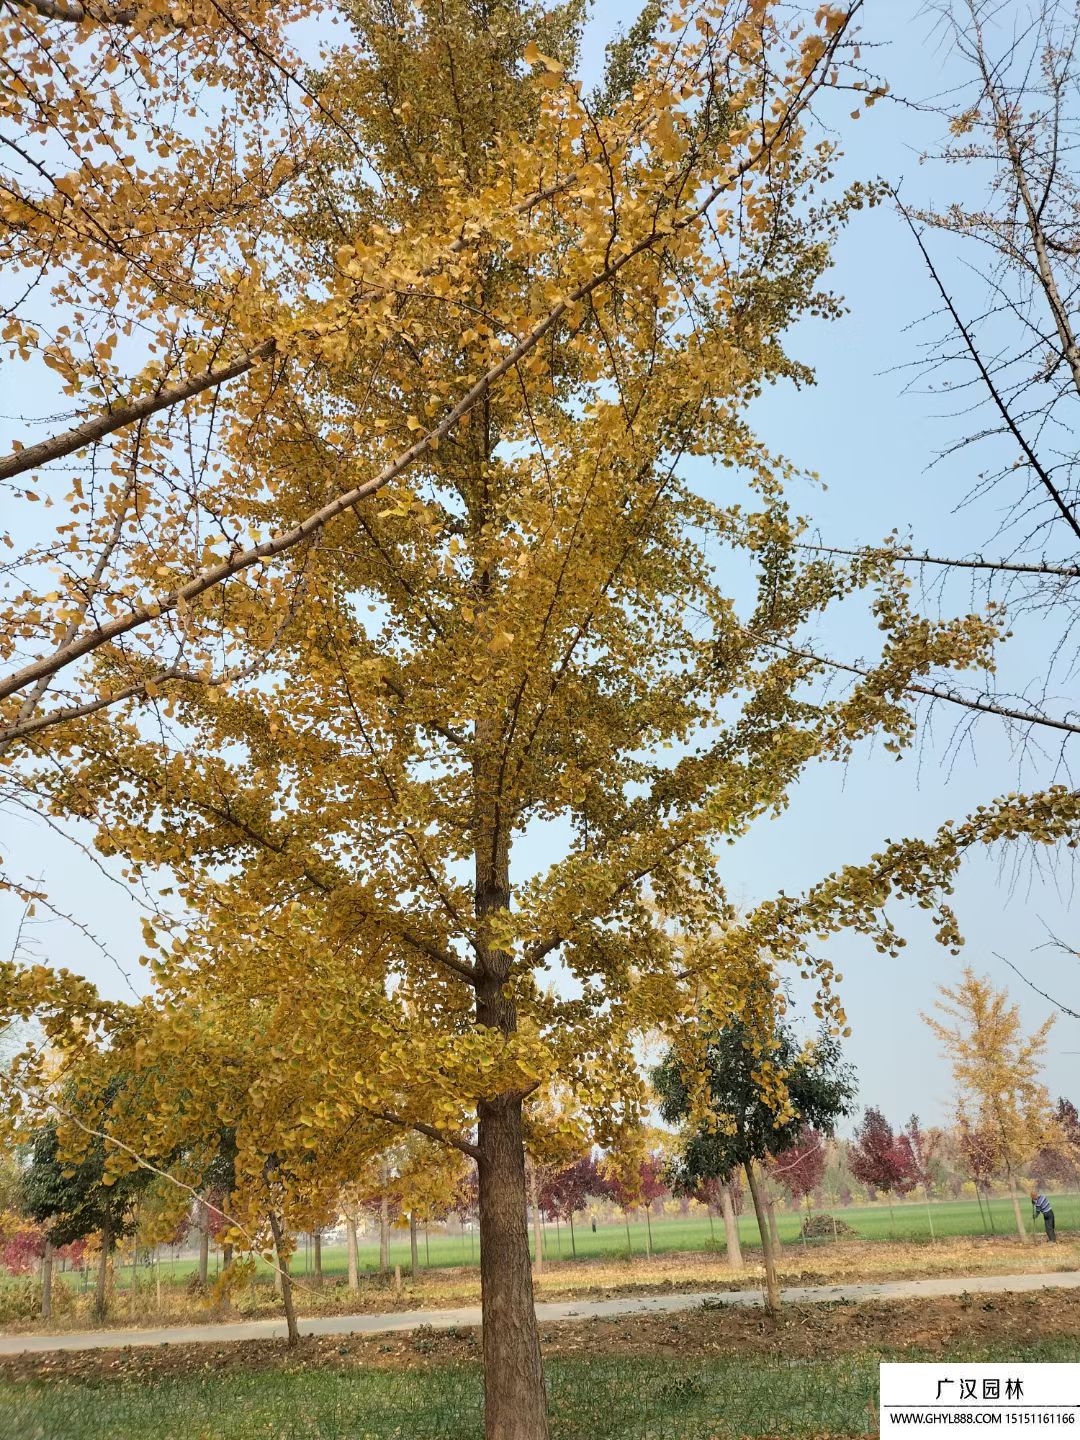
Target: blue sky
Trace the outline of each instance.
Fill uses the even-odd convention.
[[[815,365],[819,382],[813,390],[772,392],[757,405],[756,424],[766,443],[820,474],[827,487],[796,496],[797,508],[813,515],[824,539],[839,546],[878,540],[894,528],[912,531],[918,546],[949,555],[985,548],[997,524],[994,502],[958,509],[973,475],[969,453],[928,470],[938,450],[963,433],[963,421],[944,416],[939,398],[903,391],[907,377],[899,368],[917,358],[919,335],[911,323],[934,308],[935,298],[912,240],[895,214],[885,207],[857,215],[838,248],[833,279],[850,312],[839,324],[806,324],[792,339],[792,350]],[[1051,1008],[1022,985],[997,954],[1011,958],[1043,987],[1080,1009],[1080,963],[1038,948],[1046,938],[1044,924],[1068,939],[1073,870],[1038,871],[1027,858],[979,856],[967,862],[953,900],[968,942],[959,961],[936,945],[921,914],[896,912],[910,943],[899,961],[877,955],[868,943],[842,935],[829,944],[844,973],[842,991],[854,1033],[847,1050],[858,1071],[864,1103],[880,1104],[895,1122],[916,1111],[929,1122],[951,1114],[951,1078],[918,1012],[932,1007],[937,984],[954,982],[964,961],[1010,987],[1031,1027]],[[996,720],[981,721],[970,744],[951,745],[955,718],[941,709],[920,750],[899,763],[884,751],[862,753],[847,768],[821,768],[804,779],[783,818],[759,824],[750,838],[724,853],[725,875],[733,897],[749,905],[782,889],[795,892],[842,864],[860,861],[890,838],[931,833],[941,822],[1018,786],[1018,761]],[[106,942],[139,989],[137,912],[122,885],[43,827],[8,814],[4,826],[4,857],[25,875],[43,874],[55,900]],[[940,137],[941,121],[891,102],[881,102],[855,125],[847,122],[847,102],[833,107],[843,131],[845,178],[882,176],[900,183],[911,203],[948,203],[958,172],[919,163],[919,151]],[[953,85],[956,65],[920,0],[871,0],[862,22],[869,53],[898,96],[926,97]],[[39,920],[28,929],[30,943],[43,958],[90,974],[109,994],[130,994],[116,966],[70,925]],[[1054,1093],[1079,1093],[1080,1023],[1062,1017],[1052,1035],[1047,1079]],[[615,25],[632,18],[632,6],[599,0],[587,34],[586,74],[594,74],[603,43]],[[1030,623],[1020,629],[1005,662],[1005,674],[1026,681],[1045,638]],[[840,628],[826,636],[832,654],[855,660],[866,637]],[[0,948],[9,950],[19,915],[12,903],[0,904]],[[1049,763],[1025,773],[1026,783],[1049,776]]]

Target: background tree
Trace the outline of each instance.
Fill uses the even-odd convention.
[[[932,1241],[936,1239],[930,1201],[932,1189],[936,1183],[945,1138],[939,1129],[924,1130],[921,1126],[917,1115],[912,1114],[900,1137],[901,1143],[905,1145],[910,1157],[911,1174],[915,1182],[922,1185]]]
[[[1053,1132],[1036,1156],[1034,1166],[1037,1174],[1067,1185],[1080,1186],[1080,1117],[1074,1104],[1064,1097],[1059,1097],[1055,1108]]]
[[[768,1042],[762,1044],[756,1028],[739,1019],[714,1034],[706,1032],[700,1037],[704,1067],[691,1051],[672,1049],[652,1075],[662,1116],[669,1123],[683,1125],[683,1149],[675,1168],[683,1183],[711,1177],[722,1180],[740,1166],[745,1173],[754,1206],[765,1263],[768,1308],[778,1310],[780,1299],[775,1257],[755,1163],[792,1148],[807,1126],[831,1135],[838,1120],[849,1112],[855,1088],[852,1070],[842,1062],[837,1039],[823,1029],[811,1045],[801,1046],[789,1024],[774,1020]]]
[[[991,1182],[1000,1168],[1000,1141],[996,1127],[986,1120],[972,1120],[962,1104],[958,1110],[956,1127],[959,1156],[963,1168],[972,1178],[985,1229],[996,1234],[990,1199]],[[986,1214],[983,1213],[983,1193],[986,1197]]]
[[[897,1136],[881,1111],[875,1107],[868,1107],[848,1150],[848,1162],[853,1176],[860,1183],[886,1194],[893,1219],[892,1199],[893,1193],[904,1194],[913,1189],[916,1182],[915,1166],[911,1151],[903,1136]]]
[[[103,1142],[94,1138],[77,1160],[62,1152],[55,1125],[42,1128],[33,1139],[22,1174],[23,1205],[28,1216],[42,1225],[46,1239],[57,1248],[95,1236],[99,1247],[99,1255],[94,1308],[98,1319],[104,1318],[108,1302],[108,1266],[114,1248],[122,1237],[133,1232],[136,1223],[134,1201],[149,1179],[148,1172],[137,1170],[116,1178],[109,1173]]]
[[[792,1145],[776,1154],[769,1172],[772,1179],[779,1182],[787,1192],[795,1207],[805,1200],[808,1217],[811,1212],[811,1197],[823,1181],[826,1168],[826,1136],[808,1125],[802,1129]]]
[[[1030,1240],[1019,1205],[1018,1181],[1023,1165],[1033,1157],[1053,1129],[1049,1094],[1040,1078],[1046,1043],[1055,1018],[1052,1014],[1031,1036],[1025,1034],[1018,1005],[1009,1003],[1007,990],[997,991],[986,977],[978,977],[970,967],[965,967],[961,982],[955,987],[940,986],[941,999],[936,1007],[951,1024],[945,1024],[929,1015],[924,1017],[951,1062],[961,1106],[971,1106],[982,1124],[993,1130],[998,1160],[1004,1171],[1013,1206],[1018,1233],[1024,1241]]]
[[[548,1214],[567,1220],[570,1230],[572,1254],[576,1258],[577,1254],[573,1220],[574,1214],[584,1209],[589,1198],[605,1193],[604,1183],[593,1156],[586,1155],[546,1177],[540,1191],[540,1204]]]

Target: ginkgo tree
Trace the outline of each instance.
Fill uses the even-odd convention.
[[[997,1164],[1004,1171],[1020,1240],[1030,1240],[1020,1209],[1018,1182],[1025,1164],[1059,1137],[1047,1087],[1041,1078],[1047,1039],[1056,1017],[1052,1013],[1034,1032],[1026,1034],[1018,1005],[1009,1001],[1008,991],[995,989],[988,977],[977,975],[971,967],[965,967],[961,980],[954,987],[942,986],[936,1008],[941,1017],[923,1016],[951,1063],[961,1108],[961,1126],[967,1128],[965,1116],[967,1109],[977,1115],[976,1125],[990,1134]]]
[[[843,1026],[830,965],[813,941],[847,925],[889,951],[901,943],[882,909],[896,893],[932,906],[941,939],[959,939],[943,895],[969,847],[1025,833],[1047,842],[1074,836],[1079,802],[1065,789],[1005,800],[923,842],[899,842],[809,890],[734,915],[717,858],[759,819],[781,810],[800,775],[876,734],[900,750],[914,735],[907,688],[932,668],[992,664],[997,614],[925,620],[886,561],[806,558],[787,494],[800,477],[754,437],[746,411],[766,386],[812,378],[783,345],[796,319],[837,312],[822,280],[836,227],[874,192],[832,193],[832,143],[814,132],[813,100],[840,82],[854,5],[821,8],[800,26],[773,0],[655,7],[612,53],[605,83],[592,95],[574,80],[581,6],[457,0],[403,7],[352,0],[342,36],[308,77],[303,160],[275,192],[243,204],[214,269],[200,250],[191,321],[229,325],[221,361],[243,384],[205,386],[207,345],[184,345],[177,387],[154,414],[121,400],[26,463],[43,465],[114,436],[113,506],[74,517],[75,599],[47,614],[29,601],[11,651],[40,647],[4,682],[7,768],[38,804],[97,826],[98,847],[175,892],[176,908],[145,928],[153,995],[139,1006],[108,1005],[72,976],[0,966],[5,1010],[38,1014],[51,1042],[143,1076],[141,1103],[109,1117],[118,1174],[194,1133],[209,1148],[224,1125],[236,1129],[235,1238],[279,1246],[405,1132],[453,1148],[478,1166],[486,1428],[490,1440],[544,1440],[547,1418],[526,1225],[525,1108],[542,1094],[567,1094],[602,1145],[638,1126],[647,1098],[636,1041],[702,1012],[739,1016],[763,969],[789,960],[817,977],[821,1019]],[[861,596],[882,629],[881,657],[847,694],[823,693],[801,633]],[[197,485],[176,500],[174,464],[186,427]],[[277,112],[261,91],[246,99],[253,127]],[[202,34],[194,5],[167,45]],[[18,1096],[34,1094],[35,1056],[24,1055]]]

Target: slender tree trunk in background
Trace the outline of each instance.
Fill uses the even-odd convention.
[[[989,1233],[983,1206],[981,1193],[977,1181],[974,1185],[977,1201],[980,1213],[980,1219],[983,1226],[984,1234]]]
[[[577,1259],[576,1250],[576,1242],[573,1219],[573,1211],[568,1212],[568,1219],[571,1237],[572,1253],[573,1258]]]
[[[887,1192],[887,1201],[890,1212],[890,1217],[892,1225],[895,1226],[895,1215],[893,1205],[892,1191]]]
[[[431,1264],[430,1257],[430,1244],[429,1223],[425,1222],[424,1234],[425,1240],[425,1264],[429,1269]]]
[[[936,1243],[936,1235],[935,1231],[928,1187],[924,1187],[926,1212],[928,1217],[932,1243]]]
[[[104,1319],[107,1307],[107,1291],[108,1269],[112,1241],[109,1226],[104,1226],[101,1233],[101,1251],[98,1265],[95,1294],[94,1311],[95,1317],[99,1322]]]
[[[710,1228],[710,1241],[711,1245],[715,1246],[715,1234],[713,1210],[712,1203],[707,1203],[707,1212]]]
[[[651,1231],[650,1209],[648,1203],[643,1207],[645,1213],[646,1229],[647,1258],[653,1258],[653,1249]]]
[[[624,1208],[624,1218],[628,1247],[628,1253],[632,1255],[632,1243],[629,1222],[629,1214],[628,1209]]]
[[[417,1279],[419,1266],[418,1255],[418,1236],[417,1223],[415,1211],[410,1211],[409,1218],[410,1253],[411,1273],[413,1280]]]
[[[537,1278],[543,1274],[543,1233],[539,1202],[539,1190],[537,1173],[535,1166],[528,1166],[528,1174],[531,1206],[533,1219],[534,1247],[535,1256],[534,1268]]]
[[[289,1272],[289,1259],[283,1247],[283,1230],[280,1220],[274,1211],[269,1211],[269,1218],[274,1244],[274,1251],[277,1268],[277,1276],[287,1324],[287,1343],[290,1348],[297,1346],[299,1342],[299,1335],[293,1299],[291,1278]]]
[[[41,1317],[46,1320],[52,1317],[52,1289],[54,1248],[51,1241],[46,1240],[45,1246],[42,1258],[42,1284]]]
[[[1019,1236],[1026,1243],[1031,1243],[1031,1234],[1025,1227],[1020,1207],[1017,1189],[1011,1167],[1007,1171],[1008,1185]]]
[[[388,1196],[384,1193],[380,1202],[380,1246],[379,1269],[380,1275],[385,1276],[389,1273],[389,1203]]]
[[[562,1257],[561,1244],[561,1224],[558,1212],[555,1213],[555,1218],[557,1237],[557,1254],[560,1261]]]
[[[779,1255],[781,1250],[781,1243],[775,1211],[775,1199],[765,1188],[763,1179],[763,1185],[770,1237],[775,1257]]]
[[[205,1288],[208,1282],[209,1242],[210,1234],[210,1212],[207,1200],[204,1195],[199,1201],[199,1245],[198,1268],[198,1281],[201,1287]]]
[[[994,1219],[992,1208],[992,1198],[989,1185],[988,1183],[985,1188],[985,1193],[986,1207],[990,1228],[990,1233],[996,1235],[996,1225]]]
[[[534,1305],[531,1261],[528,1240],[521,1098],[503,1096],[478,1106],[480,1263],[482,1302],[482,1332],[485,1384],[485,1440],[548,1440],[546,1393]]]
[[[321,1230],[316,1230],[312,1235],[314,1263],[314,1283],[317,1288],[322,1288],[323,1280],[321,1246]]]
[[[222,1244],[221,1265],[221,1273],[223,1278],[220,1290],[220,1300],[221,1308],[225,1310],[231,1310],[230,1270],[233,1263],[234,1253],[234,1246],[230,1241]]]
[[[743,1260],[738,1221],[735,1211],[731,1190],[729,1184],[723,1184],[720,1188],[720,1201],[725,1230],[726,1246],[726,1257],[728,1268],[738,1271],[743,1269]]]
[[[162,1307],[161,1268],[160,1249],[156,1247],[154,1259],[156,1309],[160,1315]]]
[[[358,1241],[355,1217],[348,1216],[346,1220],[347,1246],[347,1278],[348,1288],[352,1291],[359,1291],[358,1256]]]
[[[771,1313],[779,1312],[780,1304],[780,1294],[776,1271],[775,1255],[765,1206],[760,1193],[753,1163],[748,1161],[744,1166],[754,1207],[762,1245],[766,1275],[766,1306]]]

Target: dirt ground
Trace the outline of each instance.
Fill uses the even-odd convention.
[[[605,1355],[677,1356],[681,1360],[728,1355],[819,1359],[855,1352],[954,1349],[958,1344],[1027,1343],[1038,1337],[1076,1337],[1080,1354],[1080,1293],[1048,1290],[1040,1293],[961,1296],[943,1299],[786,1307],[774,1322],[760,1311],[705,1308],[673,1315],[644,1315],[543,1325],[542,1342],[546,1357]],[[480,1360],[479,1335],[475,1329],[440,1331],[421,1329],[405,1335],[304,1338],[297,1350],[289,1353],[281,1341],[252,1341],[218,1345],[171,1345],[155,1348],[0,1357],[0,1380],[47,1380],[59,1383],[105,1381],[121,1377],[148,1380],[165,1376],[259,1370],[347,1369],[352,1367],[415,1368]]]
[[[779,1268],[782,1285],[818,1285],[876,1280],[1080,1269],[1080,1244],[1024,1244],[1015,1237],[959,1237],[933,1243],[846,1240],[808,1245],[789,1243],[783,1247]],[[643,1257],[549,1262],[535,1283],[538,1300],[591,1300],[683,1290],[760,1288],[763,1271],[748,1251],[746,1267],[736,1274],[727,1267],[721,1254],[690,1251]],[[359,1291],[350,1291],[343,1280],[328,1281],[320,1291],[299,1280],[295,1281],[295,1303],[300,1317],[385,1312],[479,1303],[479,1271],[465,1268],[422,1270],[415,1283],[406,1274],[400,1292],[379,1277],[365,1276]],[[150,1293],[116,1295],[107,1322],[110,1327],[214,1322],[225,1317],[217,1299],[197,1296],[180,1287],[165,1287],[160,1311]],[[10,1321],[0,1327],[4,1333],[93,1328],[86,1306],[72,1307],[61,1294],[52,1322]],[[233,1297],[230,1318],[279,1316],[280,1306],[266,1283],[255,1294],[244,1284]]]

